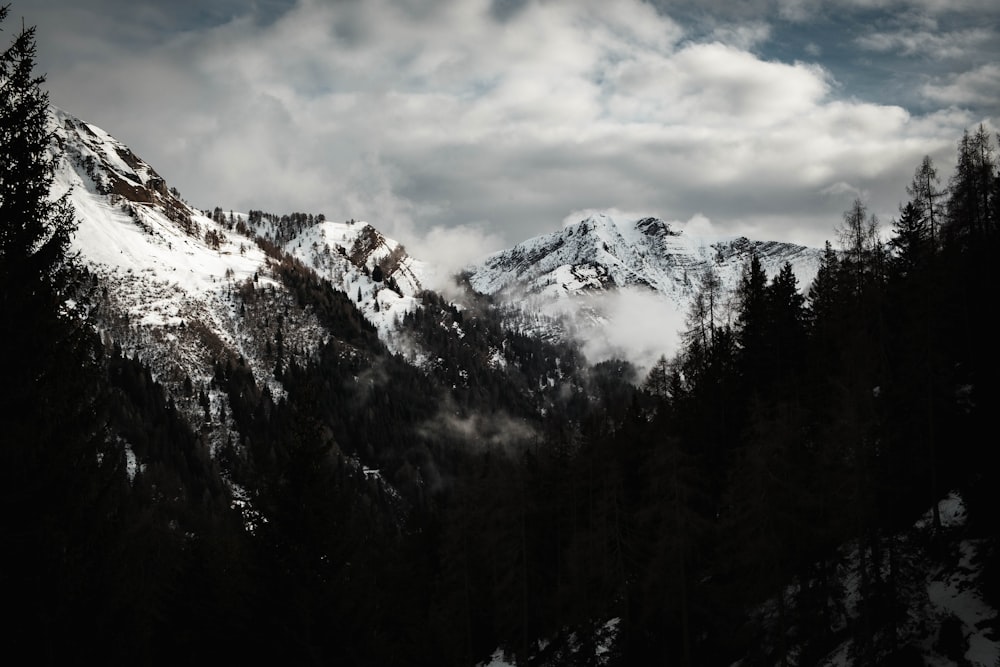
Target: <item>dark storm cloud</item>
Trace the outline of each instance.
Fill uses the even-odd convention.
[[[865,196],[885,221],[894,214],[919,158],[929,153],[947,174],[961,130],[997,113],[996,10],[984,2],[956,12],[953,3],[840,0],[829,4],[783,0],[730,3],[621,1],[613,12],[596,0],[351,1],[127,3],[117,0],[81,3],[43,0],[12,9],[39,27],[39,65],[48,73],[53,102],[103,127],[131,145],[199,207],[323,212],[332,219],[363,218],[400,237],[417,256],[472,254],[554,229],[584,209],[614,208],[679,220],[699,219],[702,229],[818,244],[828,237],[855,195]]]

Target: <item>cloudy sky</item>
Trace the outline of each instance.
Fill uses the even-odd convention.
[[[963,128],[1000,121],[1000,4],[993,0],[677,0],[213,0],[13,0],[6,34],[21,20],[37,26],[38,62],[54,104],[111,132],[148,161],[195,206],[325,213],[329,219],[364,219],[403,241],[414,255],[466,257],[553,230],[593,208],[691,222],[701,231],[818,244],[831,237],[844,211],[858,195],[888,224],[923,154],[931,155],[946,181]]]

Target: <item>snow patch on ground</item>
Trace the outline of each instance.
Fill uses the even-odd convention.
[[[984,601],[980,593],[982,568],[979,552],[985,545],[983,540],[962,537],[968,513],[960,494],[953,492],[938,502],[942,535],[930,537],[932,526],[932,510],[928,510],[914,525],[915,535],[898,535],[898,546],[901,564],[923,574],[924,578],[915,582],[906,616],[900,627],[899,646],[916,646],[926,663],[935,667],[954,667],[957,663],[951,658],[941,654],[942,648],[939,643],[941,628],[947,623],[958,623],[961,636],[967,646],[960,664],[972,667],[995,667],[1000,664],[1000,638],[994,636],[992,626],[996,624],[997,612]],[[851,571],[845,579],[847,611],[853,614],[858,602],[857,551],[855,547],[846,558]],[[849,639],[836,648],[821,664],[830,667],[851,666],[851,643]],[[953,546],[953,554],[935,556],[916,545],[916,536],[938,540],[940,545]]]

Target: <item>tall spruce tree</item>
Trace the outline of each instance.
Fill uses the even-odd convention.
[[[798,281],[790,262],[786,262],[772,280],[767,289],[767,301],[770,324],[772,331],[769,340],[774,374],[788,385],[796,372],[800,371],[805,356],[806,321],[805,298],[798,288]]]
[[[70,267],[67,253],[75,222],[66,197],[52,202],[49,195],[56,161],[48,152],[50,144],[48,99],[41,87],[44,78],[33,75],[35,53],[34,28],[23,29],[11,46],[0,55],[0,224],[0,277],[3,289],[5,323],[30,310],[58,305],[65,295]],[[0,9],[0,23],[7,17],[8,6]]]
[[[903,277],[907,277],[922,269],[930,256],[933,243],[930,234],[930,228],[926,217],[921,214],[920,206],[912,200],[900,209],[900,217],[893,221],[893,237],[889,242],[889,246],[894,251],[893,260],[894,269]]]
[[[764,361],[764,348],[767,331],[766,321],[767,317],[766,295],[767,277],[755,252],[744,267],[740,282],[737,288],[737,295],[739,311],[737,318],[737,336],[745,357],[756,360],[761,363]]]
[[[42,639],[31,649],[41,651],[39,662],[53,661],[60,646],[51,637],[93,636],[86,623],[99,623],[84,605],[96,597],[94,572],[99,571],[102,560],[97,550],[109,517],[120,458],[106,450],[98,399],[100,348],[87,321],[88,308],[81,290],[86,281],[68,251],[75,224],[68,198],[50,199],[56,159],[50,151],[49,109],[41,78],[33,73],[35,55],[34,28],[22,28],[0,58],[0,335],[0,373],[4,387],[0,402],[0,502],[5,518],[5,544],[0,579],[8,606],[17,610],[9,636],[25,642]],[[7,17],[7,6],[0,8],[0,24]]]

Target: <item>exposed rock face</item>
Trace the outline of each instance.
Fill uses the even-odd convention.
[[[172,221],[181,225],[189,232],[193,230],[191,209],[170,192],[164,179],[149,165],[123,144],[99,128],[54,109],[52,118],[56,140],[65,157],[84,171],[91,180],[97,193],[111,196],[112,203],[123,203],[155,207]]]

